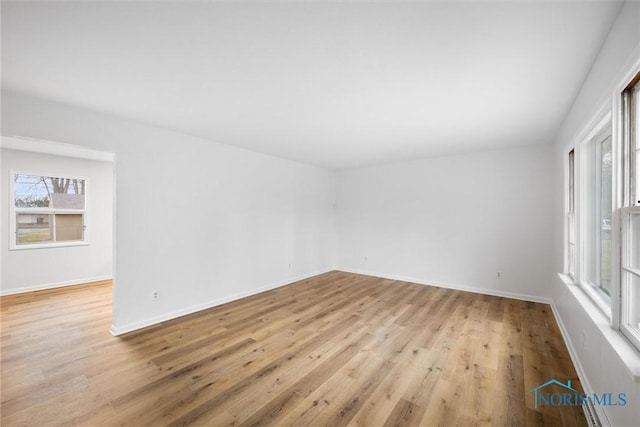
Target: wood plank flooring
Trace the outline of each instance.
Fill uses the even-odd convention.
[[[1,297],[1,426],[144,426],[215,426],[302,425],[352,426],[587,425],[581,408],[544,406],[536,409],[530,390],[553,377],[582,390],[549,306],[539,304],[340,272],[332,272],[118,337],[110,336],[111,296],[110,282]]]

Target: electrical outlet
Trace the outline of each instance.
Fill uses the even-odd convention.
[[[364,262],[367,263],[368,261],[368,257],[364,257]]]
[[[155,300],[159,298],[159,291],[154,291],[152,295],[153,299]]]
[[[497,279],[502,279],[503,277],[503,273],[500,271],[498,271],[496,275]]]

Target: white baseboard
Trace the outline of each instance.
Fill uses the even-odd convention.
[[[166,321],[194,313],[246,297],[277,288],[288,285],[295,282],[332,271],[334,271],[334,268],[330,268],[310,273],[287,279],[285,281],[272,284],[266,286],[235,294],[170,312],[142,320],[119,326],[112,324],[110,331],[112,335],[117,336],[131,332]]]
[[[440,282],[412,277],[381,273],[350,268],[336,267],[336,270],[352,273],[367,275],[389,279],[402,281],[425,285],[429,285],[444,288],[469,292],[487,295],[502,297],[547,304],[551,304],[552,300],[548,298],[524,294],[509,292],[486,288],[482,288],[453,284]]]
[[[32,286],[4,290],[0,290],[0,296],[10,295],[56,288],[80,285],[98,281],[111,280],[113,276],[109,275],[102,276],[98,276],[72,280],[68,281],[56,282],[47,284],[43,284]]]

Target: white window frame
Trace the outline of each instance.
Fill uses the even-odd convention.
[[[41,172],[10,170],[9,175],[9,250],[23,250],[78,246],[85,246],[89,245],[89,224],[88,220],[89,216],[87,207],[89,202],[89,180],[85,177],[56,172]],[[72,179],[84,180],[85,184],[85,204],[84,209],[66,209],[44,208],[19,208],[15,206],[15,175],[27,175],[51,177],[62,177]],[[17,215],[25,213],[39,214],[51,214],[54,219],[54,241],[43,242],[39,243],[17,244]],[[55,214],[81,214],[83,218],[83,236],[82,240],[75,240],[55,241]]]
[[[636,355],[640,354],[640,324],[636,325],[637,315],[637,299],[633,299],[630,291],[633,281],[640,278],[640,266],[632,264],[640,248],[640,244],[632,233],[630,217],[640,214],[640,131],[640,109],[637,103],[640,98],[640,90],[635,91],[632,98],[635,104],[629,104],[628,91],[640,83],[640,59],[636,59],[630,69],[613,89],[611,103],[603,104],[583,132],[575,140],[575,167],[578,171],[576,182],[576,244],[580,254],[577,258],[576,275],[572,282],[580,287],[591,303],[605,315],[611,328],[619,333],[620,337],[634,349]],[[597,153],[588,153],[591,144],[603,141],[603,133],[608,127],[611,131],[612,149],[611,282],[609,304],[589,281],[589,267],[595,268],[587,253],[590,236],[595,233],[591,226],[598,226],[597,215],[592,224],[587,212],[595,198],[597,181],[592,181],[597,173],[596,166]],[[569,173],[569,162],[565,161],[566,177],[566,199],[570,198]],[[565,221],[567,244],[565,248],[568,260],[568,237],[570,222]]]
[[[640,119],[640,107],[634,116],[635,124],[625,116],[625,92],[640,80],[640,47],[630,57],[625,70],[611,86],[610,97],[601,103],[581,132],[574,137],[562,152],[565,177],[565,201],[568,201],[569,192],[567,155],[573,146],[575,150],[575,167],[579,174],[575,180],[576,208],[576,245],[580,253],[576,259],[576,276],[572,278],[568,273],[568,221],[564,221],[565,251],[565,272],[558,275],[602,333],[603,338],[620,358],[636,382],[640,381],[640,325],[634,324],[638,317],[637,296],[627,292],[630,279],[640,275],[640,269],[637,265],[637,255],[640,250],[640,240],[629,232],[629,214],[640,215]],[[610,307],[605,306],[591,286],[585,286],[584,231],[586,219],[584,215],[584,192],[583,162],[586,155],[584,143],[597,135],[610,120],[612,133],[612,177],[611,272]],[[629,124],[634,125],[635,139],[627,131]],[[565,214],[569,208],[565,204]]]
[[[635,328],[629,326],[632,307],[630,289],[632,277],[640,277],[640,268],[631,265],[631,251],[640,251],[640,242],[633,241],[631,233],[630,220],[633,215],[640,215],[640,107],[640,60],[638,60],[617,89],[614,102],[614,107],[616,122],[614,128],[620,147],[618,162],[621,168],[618,174],[619,187],[617,208],[619,212],[618,216],[619,244],[617,278],[619,302],[616,308],[617,314],[612,325],[621,331],[624,336],[640,351],[640,324]],[[637,105],[626,105],[629,101],[628,92],[635,90],[631,98]],[[633,129],[633,133],[627,131]]]
[[[577,185],[577,157],[575,148],[571,147],[564,157],[567,161],[566,166],[566,176],[565,180],[566,184],[566,197],[565,204],[566,208],[565,221],[566,228],[565,237],[565,272],[571,279],[575,280],[576,276],[577,259],[578,253],[576,221]],[[573,252],[573,259],[571,255]]]
[[[611,112],[606,110],[598,115],[600,119],[596,121],[584,138],[581,138],[577,148],[578,164],[578,170],[577,179],[579,190],[576,194],[578,198],[576,205],[578,209],[576,224],[576,241],[579,254],[576,258],[578,275],[575,280],[596,305],[609,319],[613,319],[611,295],[607,296],[597,285],[589,280],[591,276],[587,269],[590,265],[595,265],[595,275],[599,277],[600,261],[592,259],[589,246],[596,233],[595,226],[599,226],[599,221],[594,221],[594,229],[589,229],[586,212],[594,209],[594,201],[599,194],[599,190],[590,185],[585,185],[595,179],[596,171],[589,170],[594,167],[593,160],[599,156],[588,156],[590,150],[598,150],[598,146],[606,134],[611,132],[612,118]],[[613,150],[613,134],[611,134]],[[596,254],[600,249],[596,248]]]
[[[618,122],[616,128],[621,145],[620,162],[622,166],[620,173],[621,186],[619,195],[620,201],[620,207],[640,206],[640,173],[636,172],[640,166],[640,143],[637,142],[640,129],[638,129],[640,122],[640,108],[633,105],[630,106],[626,105],[631,99],[637,102],[640,97],[640,64],[639,69],[633,77],[629,79],[628,84],[620,91],[619,98],[615,104]],[[629,122],[633,123],[635,129],[633,134],[628,132]]]
[[[632,207],[626,207],[621,209],[621,232],[622,236],[620,286],[620,299],[621,303],[619,327],[622,333],[633,343],[636,348],[640,350],[640,324],[635,328],[629,326],[631,313],[630,300],[631,277],[637,277],[640,281],[640,267],[635,267],[631,265],[631,252],[640,250],[640,242],[631,242],[631,217],[635,215],[640,216],[640,206],[634,206]],[[640,311],[640,306],[636,308]]]

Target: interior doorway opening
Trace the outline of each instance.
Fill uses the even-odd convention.
[[[9,209],[0,214],[2,265],[0,280],[0,295],[8,295],[94,283],[111,282],[112,294],[115,282],[116,224],[116,158],[114,153],[83,146],[19,137],[2,136],[0,147],[0,162],[2,177],[0,196]]]

